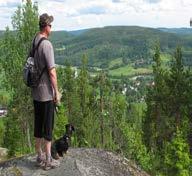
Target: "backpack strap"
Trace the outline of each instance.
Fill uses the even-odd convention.
[[[35,44],[35,40],[37,36],[37,34],[33,41],[33,44],[32,49],[30,53],[30,56],[33,57],[34,57],[35,51],[36,50],[38,49],[40,45],[43,40],[47,40],[47,38],[43,37],[40,39],[36,47]]]
[[[38,82],[39,82],[43,74],[46,69],[46,65],[41,72],[40,76],[39,77]]]
[[[40,45],[43,40],[47,40],[47,38],[43,37],[40,39],[36,47],[35,44],[35,40],[37,36],[37,34],[33,41],[32,53],[29,55],[32,57],[34,57],[35,51],[36,50],[38,49]],[[41,72],[38,80],[39,82],[43,74],[46,69],[46,65]]]
[[[38,49],[40,45],[43,40],[47,40],[47,38],[43,37],[39,40],[39,41],[37,45],[34,49],[34,51]]]

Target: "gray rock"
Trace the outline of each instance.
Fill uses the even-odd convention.
[[[69,149],[68,153],[64,157],[60,159],[62,165],[58,168],[52,169],[48,171],[45,171],[41,168],[35,166],[36,155],[30,155],[18,158],[12,159],[6,162],[0,163],[0,175],[3,176],[133,176],[149,176],[148,174],[142,171],[135,165],[127,159],[108,151],[97,149],[73,148],[75,149]]]
[[[8,150],[8,149],[0,147],[0,162],[6,159],[7,158]]]

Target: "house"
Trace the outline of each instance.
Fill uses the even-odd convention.
[[[3,117],[7,115],[7,109],[5,108],[0,108],[0,117]]]

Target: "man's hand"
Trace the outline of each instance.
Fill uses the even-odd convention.
[[[60,105],[61,101],[62,94],[58,91],[56,91],[55,96],[55,101],[56,105]]]

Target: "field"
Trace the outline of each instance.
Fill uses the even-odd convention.
[[[150,74],[152,73],[152,69],[150,68],[138,68],[136,69],[131,66],[132,65],[127,65],[123,67],[122,67],[112,70],[109,71],[109,75],[114,76],[122,76],[120,75],[125,76],[132,76],[139,75]]]

